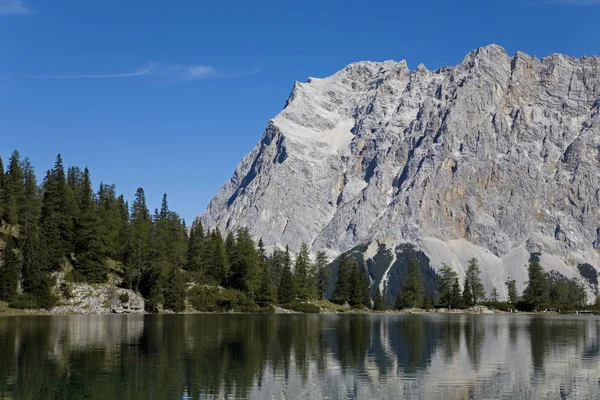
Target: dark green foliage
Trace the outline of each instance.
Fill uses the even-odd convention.
[[[570,311],[580,309],[585,307],[587,298],[584,286],[580,283],[573,279],[568,279],[560,279],[555,282],[550,283],[549,294],[549,303],[551,307],[562,311]]]
[[[516,281],[514,279],[512,280],[508,280],[506,283],[507,288],[508,292],[508,302],[514,305],[519,302],[519,297],[517,291],[516,285]]]
[[[23,203],[20,212],[19,222],[20,230],[20,239],[22,240],[28,237],[36,228],[40,217],[41,209],[41,201],[40,192],[37,183],[35,172],[28,158],[27,158],[22,162],[23,167],[24,183]]]
[[[237,233],[235,244],[232,255],[230,259],[230,266],[229,283],[230,287],[241,291],[254,298],[260,285],[260,270],[259,255],[254,243],[247,228],[240,228]]]
[[[299,300],[307,300],[311,295],[311,278],[309,274],[310,262],[308,247],[306,244],[302,244],[301,249],[297,256],[294,271],[294,276],[296,288],[296,295]]]
[[[477,259],[472,258],[469,263],[466,273],[463,294],[463,302],[469,307],[476,305],[485,298],[485,292],[483,284],[481,282],[480,276],[481,272],[479,268]]]
[[[18,224],[20,215],[24,202],[24,176],[21,165],[20,155],[18,151],[14,151],[10,158],[6,173],[3,178],[2,183],[2,197],[0,200],[3,204],[3,213],[0,217],[0,220],[4,220],[9,225],[14,225]]]
[[[33,296],[29,294],[23,293],[9,302],[9,307],[17,309],[35,309],[39,308],[39,304]]]
[[[283,308],[292,310],[297,312],[306,313],[320,313],[320,309],[321,308],[316,305],[309,303],[305,303],[297,301],[294,301],[294,302],[282,304],[281,307]]]
[[[458,308],[460,304],[460,287],[457,273],[445,264],[439,271],[439,302],[443,307],[452,308]]]
[[[332,300],[334,303],[342,305],[350,301],[350,297],[352,292],[352,287],[353,271],[357,269],[355,260],[351,258],[343,256],[339,266],[335,289],[333,295]]]
[[[196,287],[190,291],[189,296],[190,302],[195,309],[199,311],[216,312],[218,311],[223,312],[231,311],[246,312],[258,312],[259,308],[251,299],[242,292],[232,289],[223,289],[215,287]]]
[[[295,284],[294,277],[291,270],[291,258],[289,254],[289,249],[286,249],[284,263],[281,267],[281,275],[278,290],[277,296],[279,303],[290,303],[296,299],[296,288]]]
[[[201,221],[199,219],[193,222],[189,235],[187,255],[186,268],[191,271],[199,271],[203,269],[203,260],[206,256],[205,247],[205,239],[203,226]]]
[[[528,284],[523,294],[523,302],[530,305],[535,310],[539,310],[546,306],[547,306],[549,298],[549,288],[548,275],[543,270],[541,266],[537,260],[531,260],[528,270],[528,275],[529,279]]]
[[[4,215],[4,212],[5,206],[3,198],[4,198],[4,181],[5,177],[4,164],[1,156],[0,158],[0,224],[2,221],[2,215]]]
[[[262,306],[265,306],[276,301],[275,289],[269,272],[268,263],[266,252],[261,238],[259,241],[258,248],[260,268],[260,285],[259,290],[255,298],[256,303]]]
[[[373,310],[378,311],[385,311],[387,308],[380,290],[378,287],[377,289],[374,300]]]
[[[225,244],[219,230],[215,228],[209,235],[206,247],[207,257],[203,263],[206,265],[205,271],[207,276],[212,278],[218,284],[225,284],[229,274],[230,266],[228,254]]]
[[[127,254],[126,263],[126,274],[124,278],[124,284],[130,288],[139,291],[143,273],[149,269],[150,261],[150,250],[152,235],[152,221],[146,203],[145,194],[143,188],[138,188],[136,192],[134,201],[132,205]]]
[[[328,266],[328,261],[326,253],[322,251],[318,251],[316,257],[315,264],[315,268],[317,275],[317,295],[318,299],[324,299],[326,291],[330,284],[331,276],[331,272]]]
[[[499,301],[499,297],[497,289],[494,287],[490,295],[490,301],[493,302],[497,302]]]
[[[182,312],[185,308],[185,301],[186,295],[185,288],[186,284],[184,280],[183,275],[177,268],[171,268],[164,278],[166,278],[163,284],[164,308],[176,312]]]
[[[415,258],[409,261],[407,275],[401,289],[396,302],[396,309],[414,308],[422,307],[424,289],[420,266]]]
[[[2,258],[0,261],[0,300],[6,301],[10,301],[17,297],[17,289],[19,277],[19,263],[16,255],[14,251],[13,236],[7,236],[6,243],[2,253]]]
[[[86,277],[87,282],[92,283],[101,283],[107,281],[107,269],[104,263],[105,256],[100,238],[101,237],[98,230],[99,224],[96,199],[92,189],[89,171],[86,167],[76,192],[76,206],[77,211],[75,215],[73,227],[73,250],[75,258],[74,265],[75,269]]]

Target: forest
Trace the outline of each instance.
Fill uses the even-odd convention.
[[[101,183],[95,192],[88,168],[65,167],[60,154],[39,185],[33,166],[28,158],[22,159],[18,151],[13,151],[6,169],[0,157],[0,299],[15,309],[52,309],[67,292],[56,287],[56,273],[64,273],[68,283],[106,284],[113,276],[119,286],[133,290],[144,297],[146,312],[197,310],[210,311],[274,312],[273,304],[300,312],[319,312],[325,304],[333,311],[352,309],[383,311],[387,309],[434,308],[462,309],[482,304],[502,309],[540,310],[544,309],[573,310],[586,306],[585,290],[579,281],[545,273],[534,254],[530,261],[528,286],[520,297],[517,292],[515,280],[507,281],[508,300],[500,301],[496,287],[486,296],[481,279],[477,259],[470,260],[464,281],[460,283],[457,273],[446,265],[437,272],[438,288],[434,296],[425,296],[421,268],[417,260],[411,259],[395,304],[386,304],[378,288],[371,299],[373,279],[364,263],[360,265],[351,257],[341,256],[336,276],[332,276],[330,262],[324,252],[320,252],[312,259],[305,244],[295,256],[286,248],[267,253],[261,239],[256,244],[247,228],[224,233],[216,229],[206,231],[198,218],[188,229],[184,220],[168,206],[167,194],[163,195],[161,207],[150,213],[143,188],[138,188],[130,205],[112,184]],[[327,292],[333,292],[329,299],[325,299]]]

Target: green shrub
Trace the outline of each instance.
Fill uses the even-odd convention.
[[[229,311],[246,312],[259,312],[259,307],[250,298],[243,293],[239,291],[231,289],[222,289],[215,287],[198,286],[188,291],[188,298],[193,307],[198,311],[215,312],[225,312]]]
[[[320,307],[313,304],[307,303],[296,302],[298,301],[290,303],[282,304],[282,308],[290,309],[297,312],[306,313],[320,313]]]
[[[74,283],[86,283],[87,281],[86,277],[80,272],[75,270],[73,270],[72,273],[72,278]]]
[[[127,303],[129,301],[129,297],[128,293],[124,292],[125,293],[120,294],[119,299],[121,303]]]
[[[15,299],[10,302],[8,307],[18,309],[35,309],[39,308],[37,302],[34,297],[29,294],[24,293],[19,296]]]
[[[264,306],[259,308],[258,312],[262,314],[273,314],[275,313],[275,309],[274,306],[269,304],[269,305]]]

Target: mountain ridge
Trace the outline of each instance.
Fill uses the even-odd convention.
[[[315,251],[325,249],[333,256],[349,251],[361,244],[384,243],[394,253],[396,246],[407,243],[424,252],[435,269],[446,263],[463,275],[467,258],[476,257],[482,262],[483,279],[488,294],[494,286],[505,296],[504,282],[512,277],[522,289],[527,277],[525,268],[531,253],[540,253],[545,268],[569,277],[579,276],[578,265],[587,264],[600,268],[600,57],[577,58],[556,54],[537,59],[519,51],[511,58],[501,46],[491,45],[470,51],[459,65],[430,71],[421,64],[414,70],[409,70],[405,61],[356,62],[328,77],[296,82],[283,110],[268,123],[259,143],[242,161],[232,176],[200,217],[206,227],[233,230],[246,225],[256,239],[261,237],[268,247],[289,245],[296,252],[304,241]],[[372,276],[374,283],[382,284],[383,276]],[[589,291],[591,295],[598,290],[590,283]]]

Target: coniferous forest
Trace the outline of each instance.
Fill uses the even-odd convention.
[[[65,167],[59,154],[54,165],[39,182],[31,161],[14,151],[5,167],[0,157],[0,299],[14,308],[51,309],[65,294],[56,283],[58,273],[70,284],[114,284],[143,295],[146,312],[168,311],[181,312],[189,308],[199,311],[219,311],[272,312],[275,304],[300,312],[318,312],[326,302],[335,311],[345,310],[334,305],[379,311],[391,308],[466,308],[482,304],[507,309],[539,310],[544,308],[571,309],[584,307],[586,302],[584,287],[579,282],[545,273],[533,254],[529,267],[529,282],[522,296],[518,295],[514,279],[507,282],[508,301],[500,302],[496,287],[486,298],[477,259],[470,260],[462,286],[456,272],[445,266],[437,272],[438,286],[434,297],[425,296],[421,267],[417,260],[411,258],[395,304],[386,304],[378,287],[371,299],[372,279],[364,264],[359,265],[354,258],[341,256],[336,276],[332,276],[329,261],[324,252],[318,252],[312,261],[306,244],[294,257],[288,249],[276,249],[268,254],[261,240],[256,243],[246,228],[237,229],[236,233],[205,230],[198,218],[188,229],[180,216],[169,208],[167,194],[163,195],[160,209],[149,211],[143,188],[138,188],[130,205],[113,185],[101,183],[95,191],[88,168]]]

